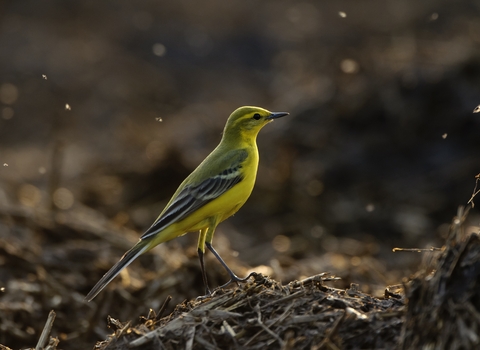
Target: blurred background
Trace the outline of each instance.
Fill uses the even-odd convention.
[[[71,347],[85,348],[85,343],[72,343],[72,339],[88,340],[90,345],[108,332],[105,323],[106,313],[126,321],[159,307],[168,293],[178,302],[204,294],[196,254],[196,233],[160,246],[137,261],[94,303],[83,304],[82,297],[153,221],[180,183],[218,143],[227,116],[240,105],[257,105],[273,111],[288,111],[291,115],[267,126],[259,136],[260,164],[256,186],[250,199],[236,215],[219,226],[213,243],[239,276],[255,269],[285,283],[321,272],[332,272],[343,279],[333,285],[340,289],[357,282],[362,290],[381,296],[386,285],[399,283],[417,269],[423,256],[412,253],[392,253],[392,247],[439,247],[457,208],[469,201],[479,172],[480,116],[472,111],[480,102],[480,1],[378,1],[221,1],[217,0],[65,1],[6,0],[0,3],[0,275],[1,342],[9,346],[33,346],[51,307],[61,315],[88,318],[88,322],[57,324],[57,335]],[[207,261],[212,287],[224,283],[228,278],[210,254]],[[478,231],[479,217],[476,207],[470,214],[468,230]]]

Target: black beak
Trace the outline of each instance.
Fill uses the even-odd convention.
[[[272,114],[265,119],[269,120],[280,118],[288,115],[290,114],[287,112],[272,112],[274,113],[270,113]]]

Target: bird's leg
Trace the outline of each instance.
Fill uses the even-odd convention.
[[[225,269],[230,276],[230,281],[223,285],[218,288],[222,288],[227,286],[233,282],[237,283],[237,286],[239,282],[245,282],[253,275],[251,274],[244,278],[240,278],[231,270],[213,247],[211,243],[211,242],[208,241],[208,237],[207,236],[207,241],[205,244],[207,247],[214,255],[219,261]]]
[[[200,231],[198,243],[198,257],[199,257],[202,276],[205,287],[205,291],[207,296],[211,296],[211,290],[209,289],[205,267],[204,260],[205,246],[205,242],[207,229],[202,229]]]
[[[233,282],[237,283],[241,282],[245,282],[252,275],[250,275],[243,279],[236,276],[232,270],[231,270],[213,247],[212,244],[213,237],[216,227],[218,223],[218,217],[211,217],[209,220],[209,226],[205,233],[205,236],[203,242],[204,244],[214,255],[225,269],[230,276],[230,281],[223,285],[218,288],[222,288]]]

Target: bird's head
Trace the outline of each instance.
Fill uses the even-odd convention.
[[[263,126],[271,122],[275,119],[288,115],[290,113],[284,112],[271,112],[263,108],[250,106],[244,106],[235,110],[229,117],[224,130],[224,136],[239,137],[237,136],[250,137],[255,137]]]

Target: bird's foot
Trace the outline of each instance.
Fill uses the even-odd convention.
[[[231,280],[226,283],[225,284],[218,287],[217,287],[212,291],[208,288],[206,288],[205,292],[206,294],[202,296],[198,296],[195,300],[200,301],[213,297],[216,293],[216,292],[226,287],[232,283],[236,283],[239,287],[239,283],[243,283],[248,281],[248,279],[252,277],[256,278],[259,274],[255,272],[253,272],[244,278],[240,278],[234,274],[231,275]]]
[[[215,289],[213,293],[208,287],[207,287],[205,291],[205,295],[201,296],[199,296],[195,299],[198,301],[204,300],[208,298],[212,297],[215,292]]]
[[[230,281],[229,281],[223,285],[220,286],[215,289],[215,291],[226,287],[232,283],[236,283],[238,287],[240,282],[241,283],[247,282],[250,277],[256,277],[258,274],[255,272],[251,272],[249,275],[244,278],[240,278],[234,274],[232,272]]]

